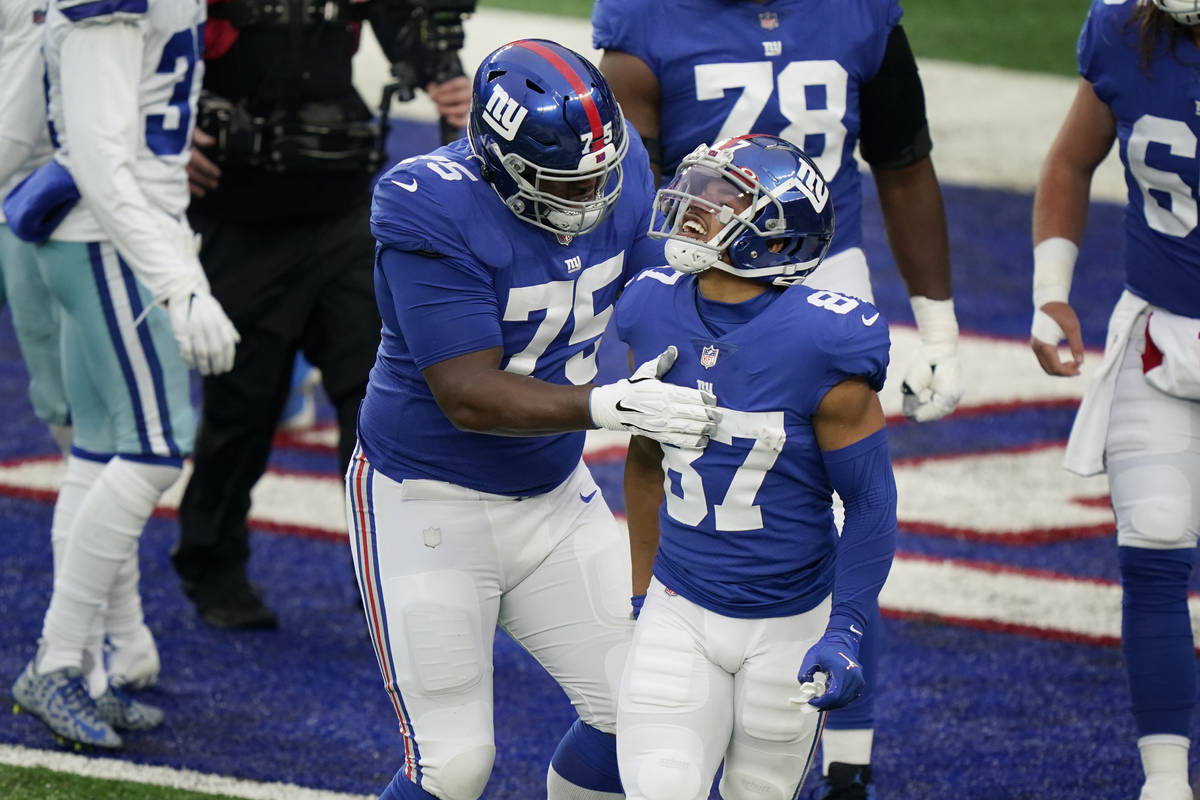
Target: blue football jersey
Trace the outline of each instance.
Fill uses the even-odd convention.
[[[832,591],[837,534],[832,513],[832,490],[811,421],[828,389],[851,377],[862,377],[878,392],[885,381],[890,342],[887,325],[873,305],[836,293],[799,286],[790,287],[756,317],[720,336],[714,336],[697,311],[696,278],[666,269],[645,270],[629,286],[617,305],[616,328],[640,364],[675,344],[680,356],[664,380],[683,386],[705,388],[714,393],[723,418],[703,452],[663,446],[666,498],[660,517],[661,540],[653,571],[664,585],[700,605],[727,616],[751,618],[797,614],[813,608]]]
[[[1200,112],[1200,50],[1185,36],[1171,54],[1164,43],[1146,70],[1139,63],[1138,28],[1126,23],[1137,6],[1136,0],[1115,4],[1110,0],[1095,0],[1081,32],[1078,47],[1079,72],[1093,85],[1098,98],[1110,107],[1115,117],[1120,156],[1124,165],[1129,199],[1124,213],[1126,288],[1153,304],[1189,317],[1200,317],[1200,233],[1197,229],[1198,211]]]
[[[878,72],[890,33],[903,14],[896,0],[774,0],[764,3],[723,0],[597,0],[593,12],[593,46],[632,54],[648,64],[660,84],[662,168],[664,179],[671,177],[682,158],[699,145],[750,132],[772,134],[790,140],[812,157],[831,186],[838,223],[830,254],[861,244],[861,182],[854,154],[861,124],[859,105],[860,88]]]
[[[578,464],[584,441],[583,432],[541,437],[505,437],[460,431],[442,414],[420,370],[452,357],[495,347],[503,348],[502,369],[557,384],[586,384],[595,377],[597,345],[621,289],[638,269],[663,263],[662,243],[646,237],[653,203],[653,184],[645,149],[631,129],[621,196],[612,212],[597,229],[564,245],[553,235],[517,218],[482,178],[466,138],[397,165],[383,175],[374,189],[370,226],[377,240],[375,286],[382,323],[382,338],[359,417],[359,437],[367,457],[376,468],[393,479],[423,478],[446,481],[491,493],[520,496],[543,493],[562,482]]]

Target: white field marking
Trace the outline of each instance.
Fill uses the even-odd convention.
[[[38,767],[92,778],[123,781],[256,800],[277,800],[283,796],[293,800],[370,800],[375,795],[357,795],[310,789],[286,783],[262,783],[186,770],[157,766],[148,766],[107,758],[92,758],[80,755],[0,744],[0,763],[21,767]]]
[[[1043,159],[1069,107],[1079,82],[1076,78],[918,58],[934,145],[933,160],[940,179],[949,184],[1033,192]],[[591,47],[591,24],[585,19],[552,16],[481,7],[465,24],[465,44],[461,55],[465,71],[470,76],[485,56],[500,45],[522,38],[543,38],[557,41],[598,63],[600,53]],[[354,82],[370,105],[377,104],[383,86],[390,78],[389,67],[373,35],[363,35],[354,63]],[[1093,177],[1092,198],[1123,203],[1127,197],[1122,168],[1114,148]],[[394,109],[394,116],[431,121],[437,118],[434,107],[422,91],[414,101]]]
[[[1002,566],[898,554],[879,599],[884,612],[906,617],[933,617],[949,623],[991,630],[1018,631],[1057,639],[1080,640],[1111,645],[1119,642],[1121,633],[1121,588],[1119,583],[1009,568]],[[1189,593],[1189,613],[1194,631],[1200,631],[1200,595]]]
[[[980,538],[1001,543],[1007,540],[1048,540],[1075,535],[1101,535],[1115,531],[1105,475],[1082,478],[1063,469],[1063,446],[1056,445],[1008,452],[977,453],[921,459],[901,459],[894,466],[898,498],[898,516],[902,526],[910,530]]]

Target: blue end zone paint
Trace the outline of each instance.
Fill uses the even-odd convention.
[[[255,533],[251,574],[282,621],[278,632],[220,632],[203,626],[181,594],[167,555],[177,532],[173,520],[152,519],[141,545],[143,599],[163,657],[162,684],[145,695],[168,712],[160,731],[128,734],[120,759],[365,794],[381,792],[401,762],[401,745],[356,598],[348,550],[339,544]],[[942,797],[1116,800],[1134,796],[1141,779],[1119,650],[889,619],[882,654],[875,771],[880,797],[902,800]],[[959,311],[965,330],[1019,338],[1027,336],[1030,274],[1028,195],[946,187]],[[542,796],[547,762],[574,715],[561,691],[529,656],[501,634],[496,645],[497,765],[484,797],[501,800]],[[0,686],[8,686],[32,654],[50,592],[49,504],[0,495],[0,516],[5,540],[0,552]],[[933,426],[897,425],[891,434],[897,458],[1061,441],[1071,421],[1070,409],[1025,410],[954,419]],[[984,544],[900,533],[900,550],[1116,580],[1116,544],[1108,537],[1034,546]],[[1090,345],[1101,346],[1107,317],[1119,290],[1119,208],[1094,206],[1073,295]],[[0,460],[56,451],[28,404],[26,381],[6,310],[0,316]],[[871,187],[863,221],[880,306],[893,321],[911,321],[903,289],[887,251]],[[40,724],[19,716],[0,726],[0,742],[43,748],[53,746]],[[397,156],[430,150],[436,142],[434,127],[397,123]],[[335,473],[331,455],[283,451],[271,458],[278,467]],[[594,468],[607,498],[617,506],[620,496],[620,465],[609,461]]]

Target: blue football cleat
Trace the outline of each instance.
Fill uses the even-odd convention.
[[[98,716],[116,730],[144,731],[155,728],[163,722],[164,715],[161,709],[135,700],[121,689],[110,686],[105,693],[95,700]]]
[[[78,668],[68,667],[44,674],[38,673],[32,660],[13,685],[14,711],[29,713],[41,721],[62,741],[104,748],[119,748],[123,742],[111,725],[100,717],[96,703],[89,695],[84,676]]]

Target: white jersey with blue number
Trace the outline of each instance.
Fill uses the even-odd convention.
[[[207,5],[201,0],[50,0],[47,14],[45,48],[51,133],[57,149],[56,158],[82,186],[88,179],[87,170],[110,170],[115,162],[127,161],[129,180],[116,180],[117,196],[105,198],[105,203],[118,209],[126,203],[181,219],[189,203],[185,168],[189,158],[195,106],[202,80],[203,63],[200,59]],[[64,82],[72,78],[62,73],[64,49],[72,47],[72,34],[84,27],[93,26],[134,26],[140,33],[140,80],[133,98],[124,82],[126,64],[96,63],[91,68],[112,77],[112,96],[64,93]],[[52,235],[56,240],[89,241],[119,237],[105,230],[84,201],[77,206]],[[100,165],[73,156],[73,144],[65,120],[70,113],[72,130],[91,136],[90,125],[98,137],[112,134],[111,125],[120,124],[122,136]],[[122,252],[125,257],[136,260],[136,254]],[[73,106],[65,109],[68,96]]]
[[[833,590],[837,535],[832,510],[832,489],[813,429],[813,417],[828,390],[847,379],[862,378],[877,392],[885,381],[890,342],[887,324],[873,305],[845,295],[799,286],[789,288],[752,319],[719,336],[710,330],[697,311],[697,277],[665,269],[645,270],[626,290],[616,306],[616,329],[632,349],[635,363],[644,362],[674,344],[680,356],[663,381],[714,392],[723,417],[704,451],[663,446],[666,500],[660,514],[660,544],[653,570],[661,583],[697,604],[727,616],[749,618],[792,615],[811,610]]]
[[[1133,0],[1115,4],[1110,0],[1095,0],[1078,40],[1079,73],[1091,82],[1098,98],[1108,105],[1116,119],[1117,137],[1128,189],[1128,203],[1124,211],[1126,288],[1154,305],[1188,317],[1200,317],[1200,137],[1200,50],[1188,36],[1181,37],[1172,53],[1163,40],[1157,53],[1144,70],[1140,62],[1138,26],[1126,24],[1138,4]]]

